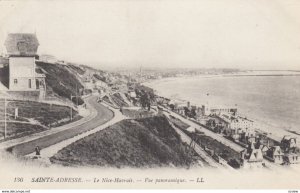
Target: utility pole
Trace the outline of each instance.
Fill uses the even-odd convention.
[[[72,99],[75,97],[76,97],[76,105],[78,108],[78,98],[77,87],[77,83],[76,85],[76,94],[74,97],[71,93],[70,100],[71,98],[71,103],[73,103]],[[70,105],[70,113],[71,121],[73,119],[72,112],[72,105]]]
[[[78,93],[77,82],[76,85],[76,104],[78,107]]]
[[[5,120],[4,131],[4,138],[8,137],[7,136],[7,124],[6,117],[6,113],[7,109],[6,111],[7,105],[7,101],[6,103],[7,100],[5,95],[5,102],[4,100],[5,104],[4,107],[5,105],[5,111],[4,116]]]
[[[72,105],[70,105],[70,120],[72,120]],[[72,99],[74,96],[73,97],[71,93],[70,100],[71,98],[71,102],[72,104]]]

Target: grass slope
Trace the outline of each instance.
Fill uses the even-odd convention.
[[[169,124],[165,117],[161,116],[134,120],[124,120],[92,135],[84,138],[68,146],[60,151],[54,156],[49,159],[53,162],[68,165],[92,165],[114,167],[136,167],[141,168],[165,166],[188,167],[196,163],[199,158],[193,150],[188,147],[187,145],[182,143],[180,137]]]
[[[115,94],[111,95],[111,98],[114,102],[116,104],[120,107],[124,107],[122,106],[127,107],[129,106],[124,100],[119,93],[113,93]]]
[[[73,70],[77,73],[81,75],[83,75],[85,72],[86,71],[76,65],[72,64],[69,63],[68,66],[70,68]]]
[[[54,64],[42,62],[36,62],[37,66],[43,69],[46,73],[46,82],[47,86],[50,86],[52,90],[60,96],[69,99],[71,95],[75,96],[76,94],[76,86],[78,90],[82,89],[83,87],[79,80],[77,79],[75,75],[70,72],[65,66],[57,64]],[[83,104],[83,100],[80,98],[77,100],[79,101],[79,105]],[[73,102],[77,101],[75,100],[77,99],[73,98]]]
[[[23,136],[34,133],[40,132],[48,129],[52,127],[57,127],[64,124],[71,122],[70,117],[70,111],[69,107],[52,104],[43,103],[31,101],[20,101],[14,100],[16,101],[10,101],[7,106],[7,122],[8,120],[7,129],[7,133],[9,138],[14,138]],[[4,120],[4,101],[0,101],[0,119]],[[2,121],[0,124],[0,138],[4,137],[4,122]],[[81,118],[76,111],[73,111],[73,121],[77,120]],[[16,119],[14,119],[14,112],[17,107],[18,109],[18,113],[19,117]]]
[[[46,130],[48,129],[39,125],[35,125],[28,123],[9,122],[7,124],[7,137],[10,139],[21,137],[35,133],[41,132]],[[0,122],[0,141],[4,141],[3,136],[4,138],[4,123],[2,122]]]
[[[19,108],[19,116],[21,117],[32,118],[38,121],[43,125],[47,126],[51,125],[55,125],[57,123],[61,120],[70,118],[70,111],[69,107],[52,104],[43,103],[31,101],[13,101],[8,104],[8,113],[13,114],[15,108]],[[79,114],[75,111],[73,111],[73,116],[75,117]]]
[[[177,127],[181,129],[186,129],[190,127],[191,126],[183,122],[179,119],[171,115],[170,116],[170,121]]]

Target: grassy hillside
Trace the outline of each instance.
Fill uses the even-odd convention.
[[[41,126],[28,123],[10,122],[8,122],[7,125],[7,139],[12,139],[21,137],[35,133],[41,132],[47,130],[47,128]],[[0,122],[0,142],[3,141],[4,141],[4,122]]]
[[[149,111],[144,109],[135,110],[129,109],[122,109],[122,111],[121,111],[123,115],[127,116],[125,117],[134,118],[142,118],[149,117],[154,115],[154,112],[153,111]]]
[[[74,64],[69,63],[68,66],[70,68],[76,72],[77,73],[81,75],[83,75],[85,72],[85,70]]]
[[[123,99],[119,93],[115,93],[111,95],[111,99],[112,99],[114,103],[120,107],[127,107],[129,106]]]
[[[9,78],[8,73],[9,75],[9,69],[8,65],[1,68],[0,66],[0,84],[3,84],[7,89],[9,86]]]
[[[46,63],[42,62],[36,62],[37,66],[41,68],[45,71],[46,75],[46,81],[47,87],[51,87],[52,90],[57,94],[62,97],[68,98],[69,100],[71,95],[76,95],[76,86],[78,90],[79,90],[83,88],[83,86],[73,73],[71,73],[65,66],[57,64]],[[78,102],[79,105],[83,104],[83,100],[79,97]],[[77,98],[73,98],[73,102],[75,102]]]
[[[239,168],[241,163],[240,162],[240,153],[223,144],[215,139],[209,136],[207,136],[202,132],[193,133],[188,131],[187,131],[185,127],[183,127],[185,123],[183,123],[180,128],[183,132],[196,141],[197,144],[199,145],[209,153],[214,153],[226,160],[228,164],[234,168]],[[174,124],[174,118],[171,118],[171,120]],[[177,125],[180,126],[180,124]]]
[[[51,104],[37,102],[31,101],[13,101],[8,104],[8,113],[13,115],[15,107],[19,109],[19,116],[22,117],[28,118],[32,118],[36,120],[40,123],[45,126],[54,126],[58,125],[59,121],[62,120],[66,119],[66,120],[70,119],[70,108],[65,106],[55,105],[56,104],[51,105]],[[78,112],[73,110],[73,118],[78,116]]]
[[[114,125],[92,135],[84,138],[68,146],[60,151],[54,156],[50,158],[51,162],[67,165],[92,165],[114,167],[143,167],[173,166],[180,167],[188,167],[196,163],[201,158],[197,156],[195,152],[182,142],[179,135],[175,131],[169,124],[165,117],[161,116],[134,120],[124,120]]]
[[[104,82],[107,82],[107,80],[105,76],[97,74],[92,75],[98,80],[100,80]]]
[[[15,138],[42,131],[65,124],[70,123],[70,109],[69,107],[52,104],[43,103],[31,101],[20,101],[14,100],[16,101],[10,101],[7,106],[7,130],[9,138]],[[3,120],[4,118],[4,102],[5,101],[1,100],[0,105],[0,119]],[[4,122],[0,122],[0,140],[4,135]],[[73,111],[73,121],[77,120],[81,118],[76,111]],[[14,112],[17,107],[18,109],[18,113],[19,117],[15,120]]]
[[[168,117],[170,117],[170,121],[177,127],[181,129],[186,129],[190,127],[191,126],[183,122],[179,119],[171,115]]]

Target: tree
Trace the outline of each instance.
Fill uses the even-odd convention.
[[[168,106],[172,109],[170,110],[174,110],[175,109],[175,105],[173,104],[171,104]]]
[[[151,102],[150,103],[150,98],[147,92],[141,92],[140,101],[142,107],[144,108],[148,108],[148,110],[150,110]]]
[[[195,118],[196,116],[196,109],[192,109],[191,112],[191,117]]]

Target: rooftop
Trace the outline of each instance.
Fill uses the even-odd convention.
[[[27,33],[9,33],[7,37],[5,43],[6,48],[8,56],[34,56],[36,55],[39,44],[38,40],[35,34]]]
[[[8,58],[7,58],[0,56],[0,64],[8,64],[9,62]]]

